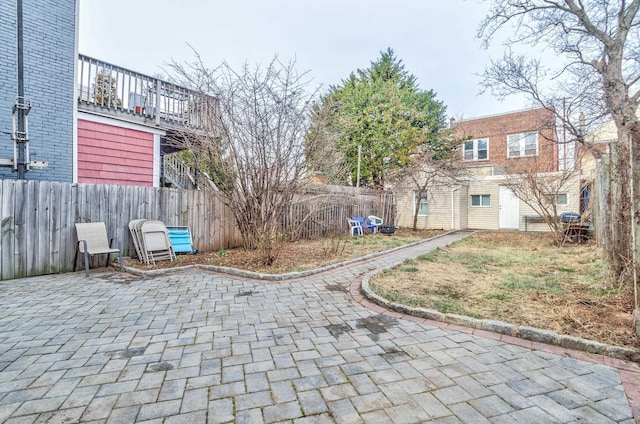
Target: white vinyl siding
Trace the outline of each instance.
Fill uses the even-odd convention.
[[[526,133],[509,134],[507,137],[507,154],[508,158],[513,158],[529,156],[536,156],[538,153],[538,134],[535,132],[528,132]]]
[[[477,139],[469,140],[463,144],[463,157],[465,161],[472,161],[487,160],[488,158],[489,138],[483,138]]]
[[[418,229],[441,229],[450,230],[452,224],[451,213],[452,207],[451,203],[452,187],[438,187],[431,190],[429,194],[428,201],[421,203],[427,207],[426,215],[419,214],[416,224]],[[404,228],[409,228],[413,227],[414,213],[416,210],[416,191],[412,185],[412,181],[408,180],[405,183],[395,188],[397,207],[397,225]]]
[[[467,201],[468,202],[467,217],[468,228],[495,230],[499,229],[499,186],[500,180],[480,178],[469,182]],[[478,196],[476,201],[482,203],[482,197],[488,198],[489,206],[472,206],[474,196]]]
[[[448,187],[438,188],[429,193],[428,216],[418,216],[416,228],[446,229],[455,228],[470,228],[475,229],[498,230],[500,222],[500,187],[506,180],[500,176],[481,176],[461,181],[460,188]],[[416,209],[415,198],[415,190],[410,181],[396,188],[397,210],[397,223],[400,227],[409,228],[413,226],[414,213]],[[579,212],[580,182],[580,177],[577,173],[562,189],[558,199],[561,203],[566,196],[567,204],[557,206],[558,215],[564,212]],[[519,223],[521,232],[525,230],[525,223],[524,216],[539,216],[539,213],[520,200],[519,207]],[[527,231],[550,231],[549,227],[543,223],[534,223],[528,222]],[[476,204],[489,203],[489,206],[471,206],[474,198]],[[455,201],[452,207],[452,194]]]

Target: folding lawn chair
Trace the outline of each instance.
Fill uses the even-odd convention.
[[[109,264],[110,255],[113,253],[118,253],[118,261],[120,266],[120,270],[123,271],[123,265],[120,242],[116,240],[118,248],[112,248],[111,246],[115,238],[109,240],[107,236],[106,227],[104,222],[96,222],[94,223],[76,223],[75,225],[78,239],[73,271],[75,271],[77,266],[78,252],[82,253],[84,257],[85,272],[87,277],[89,276],[89,255],[94,255],[107,254],[107,260],[106,265]]]

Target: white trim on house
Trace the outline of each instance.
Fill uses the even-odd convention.
[[[529,157],[538,156],[539,152],[539,136],[538,132],[534,131],[528,131],[524,132],[507,134],[507,144],[506,148],[507,154],[507,159]],[[535,136],[535,153],[531,154],[527,154],[527,138],[531,135]],[[511,152],[510,145],[518,143],[518,155],[512,155]]]
[[[492,194],[489,193],[485,194],[470,194],[470,197],[471,201],[469,205],[473,208],[488,208],[492,207],[491,195]],[[473,204],[474,197],[477,197],[478,202],[477,206]],[[484,204],[484,199],[488,199],[488,204]]]
[[[161,134],[154,134],[153,137],[153,182],[153,187],[159,187],[160,185],[161,159]]]
[[[77,92],[78,70],[79,44],[79,0],[75,0],[75,21],[74,60],[74,90],[73,103],[74,101],[72,116],[73,121],[72,126],[72,182],[77,184],[78,176],[78,111]]]
[[[467,176],[463,175],[456,177],[460,181],[471,181],[486,180],[490,181],[499,180],[505,180],[509,178],[514,178],[521,177],[527,174],[502,174],[498,175],[493,175],[471,176]],[[535,174],[536,176],[541,177],[546,177],[559,176],[565,173],[564,171],[553,171],[551,172],[540,172]],[[569,173],[577,173],[577,171],[566,171]]]
[[[82,111],[78,111],[77,119],[81,119],[92,122],[115,126],[122,128],[140,131],[148,133],[156,134],[162,136],[166,136],[166,131],[155,128],[128,122],[112,118],[94,114],[87,112]]]
[[[538,107],[534,107],[515,110],[504,113],[499,113],[493,114],[474,117],[463,119],[459,119],[453,118],[455,124],[462,122],[467,122],[496,117],[505,116],[526,112],[545,109],[544,107]]]
[[[487,161],[489,160],[489,137],[482,137],[474,139],[468,140],[463,143],[462,148],[463,152],[462,153],[463,162],[474,163],[474,162]],[[486,143],[485,149],[481,149],[486,151],[486,157],[483,158],[479,158],[479,153],[480,149],[478,147],[479,142],[483,141]],[[471,160],[466,158],[466,147],[468,143],[473,143],[472,156]]]
[[[420,213],[419,209],[418,211],[418,217],[425,217],[429,215],[429,203],[427,199],[421,199],[420,205],[417,202],[417,191],[413,189],[412,194],[412,211],[415,215],[416,209],[417,208],[419,208],[423,201],[426,203],[426,209],[427,209],[426,213]]]

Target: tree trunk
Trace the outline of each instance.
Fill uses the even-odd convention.
[[[629,156],[628,143],[623,142],[627,137],[619,130],[619,142],[612,146],[611,156],[612,164],[612,173],[610,181],[611,205],[612,218],[610,222],[610,242],[607,254],[612,274],[615,279],[614,283],[618,288],[630,283],[631,272],[631,228],[629,180]]]
[[[639,143],[638,132],[638,120],[636,116],[637,106],[629,97],[629,91],[623,76],[622,65],[622,45],[615,45],[607,53],[608,60],[603,70],[603,81],[606,105],[609,110],[618,130],[618,141],[611,146],[611,210],[612,214],[611,225],[611,243],[607,252],[610,266],[614,279],[614,284],[618,287],[632,284],[633,268],[633,258],[631,212],[632,207],[631,190],[631,162],[630,145]]]
[[[631,183],[630,191],[631,197],[631,218],[632,222],[631,235],[631,246],[633,262],[632,277],[634,292],[634,305],[637,310],[640,306],[640,289],[638,286],[638,278],[640,275],[640,211],[637,210],[640,205],[640,129],[636,123],[630,130],[627,139],[630,151],[630,161]]]

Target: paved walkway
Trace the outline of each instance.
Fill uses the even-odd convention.
[[[381,314],[381,309],[349,294],[349,289],[366,271],[411,257],[450,242],[454,234],[383,257],[295,281],[268,283],[197,270],[150,278],[93,271],[89,280],[79,273],[6,281],[0,285],[0,422],[14,423],[133,422],[167,423],[362,423],[633,423],[634,399],[640,399],[640,368],[635,364],[582,354],[582,361],[540,346],[469,333],[467,329],[400,316],[396,313]]]

